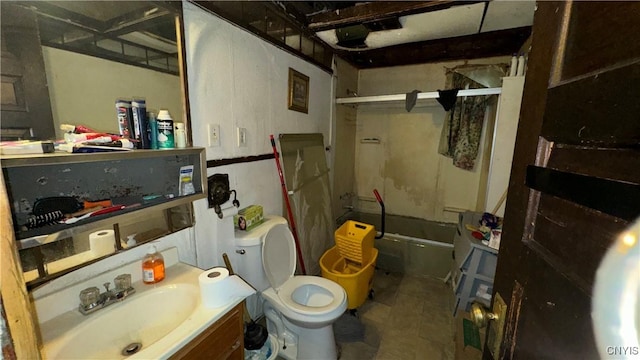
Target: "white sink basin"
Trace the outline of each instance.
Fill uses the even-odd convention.
[[[194,339],[244,299],[245,295],[234,296],[225,306],[212,308],[206,307],[201,300],[199,278],[203,270],[179,262],[177,248],[171,248],[162,252],[167,266],[165,279],[161,283],[151,285],[143,284],[139,261],[131,262],[92,277],[84,276],[84,280],[68,285],[70,278],[65,285],[55,284],[60,290],[50,291],[45,287],[35,291],[35,305],[38,315],[45,359],[125,359],[129,360],[150,359],[167,359]],[[86,316],[81,314],[78,309],[79,300],[78,295],[82,289],[104,283],[123,273],[132,274],[132,285],[137,291],[121,302],[96,311]],[[131,355],[122,354],[123,350],[139,343],[140,347],[131,351]],[[250,286],[243,283],[249,291],[246,295],[254,292]]]
[[[158,287],[134,294],[120,303],[112,305],[87,316],[83,320],[80,325],[72,329],[59,338],[45,346],[46,358],[59,359],[120,359],[125,358],[152,345],[175,329],[181,324],[193,313],[200,301],[198,287],[192,284],[172,284],[163,286],[159,283]],[[123,349],[131,347],[131,354],[123,354]]]

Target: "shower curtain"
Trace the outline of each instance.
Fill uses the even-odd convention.
[[[446,112],[439,145],[439,153],[453,159],[453,165],[459,168],[467,170],[473,170],[479,147],[486,107],[492,96],[470,96],[466,97],[458,97],[454,108]],[[483,85],[458,72],[450,70],[447,75],[447,89],[466,89],[485,88]]]

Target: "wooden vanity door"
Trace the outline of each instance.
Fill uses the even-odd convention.
[[[244,360],[244,337],[243,308],[241,303],[235,307],[226,314],[171,357],[170,359],[177,359],[194,360],[198,359],[217,360]]]

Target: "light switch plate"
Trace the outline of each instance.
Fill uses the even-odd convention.
[[[237,130],[237,146],[240,147],[246,147],[247,145],[247,129],[245,128],[238,127]]]
[[[220,125],[218,124],[208,124],[207,126],[208,142],[208,146],[211,147],[219,147],[220,145]]]

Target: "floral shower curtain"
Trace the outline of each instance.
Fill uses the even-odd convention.
[[[490,99],[493,96],[470,96],[468,97],[458,97],[454,107],[446,113],[441,135],[439,147],[439,153],[453,159],[454,166],[467,170],[473,170],[478,152],[486,108]],[[449,71],[447,75],[447,89],[465,89],[484,88],[485,86],[457,72]]]

